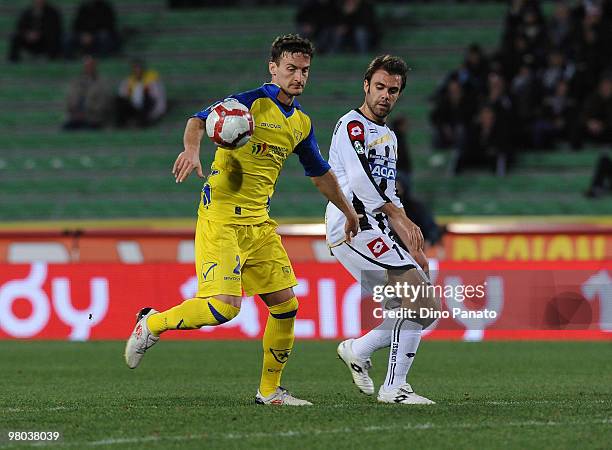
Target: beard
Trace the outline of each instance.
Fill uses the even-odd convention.
[[[391,111],[391,105],[387,108],[382,107],[377,103],[366,101],[366,103],[371,112],[383,123]]]

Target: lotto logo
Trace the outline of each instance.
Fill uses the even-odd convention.
[[[389,246],[385,243],[383,239],[379,237],[372,241],[367,244],[367,246],[373,255],[377,258],[384,254],[385,253],[390,250]]]
[[[364,125],[360,122],[355,120],[348,123],[347,126],[347,132],[351,141],[351,142],[360,141],[365,141],[364,130]]]

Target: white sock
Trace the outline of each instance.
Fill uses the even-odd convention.
[[[388,370],[384,385],[384,389],[388,391],[407,383],[407,375],[416,354],[421,339],[422,329],[421,325],[403,318],[400,318],[395,321],[391,336],[391,346],[389,356]]]
[[[365,360],[371,357],[374,352],[382,348],[389,347],[391,340],[391,332],[396,319],[389,318],[385,318],[382,323],[361,337],[356,339],[352,343],[352,352],[360,359]]]

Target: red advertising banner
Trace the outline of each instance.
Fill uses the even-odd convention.
[[[536,262],[463,263],[440,262],[438,270],[432,272],[434,284],[440,287],[446,314],[427,331],[429,338],[480,340],[485,339],[612,339],[612,260],[564,263]],[[59,264],[0,264],[0,338],[89,340],[94,339],[126,339],[134,324],[135,314],[141,307],[152,306],[159,310],[167,309],[194,295],[197,282],[192,264]],[[301,303],[295,330],[298,339],[336,339],[357,336],[378,322],[377,303],[364,298],[359,285],[338,263],[296,263],[294,267],[300,284],[294,289]],[[238,318],[222,326],[190,331],[170,331],[163,338],[178,339],[246,339],[262,337],[268,310],[259,299],[246,297]],[[468,291],[483,293],[475,298],[466,297]],[[439,265],[432,260],[432,267]]]

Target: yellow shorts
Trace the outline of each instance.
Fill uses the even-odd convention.
[[[198,288],[197,297],[209,297],[221,294],[226,295],[241,296],[243,292],[247,296],[270,293],[298,285],[287,254],[282,244],[280,236],[276,233],[277,223],[270,219],[258,225],[244,225],[226,224],[211,221],[199,214],[196,230],[195,247],[195,260],[198,279]]]

